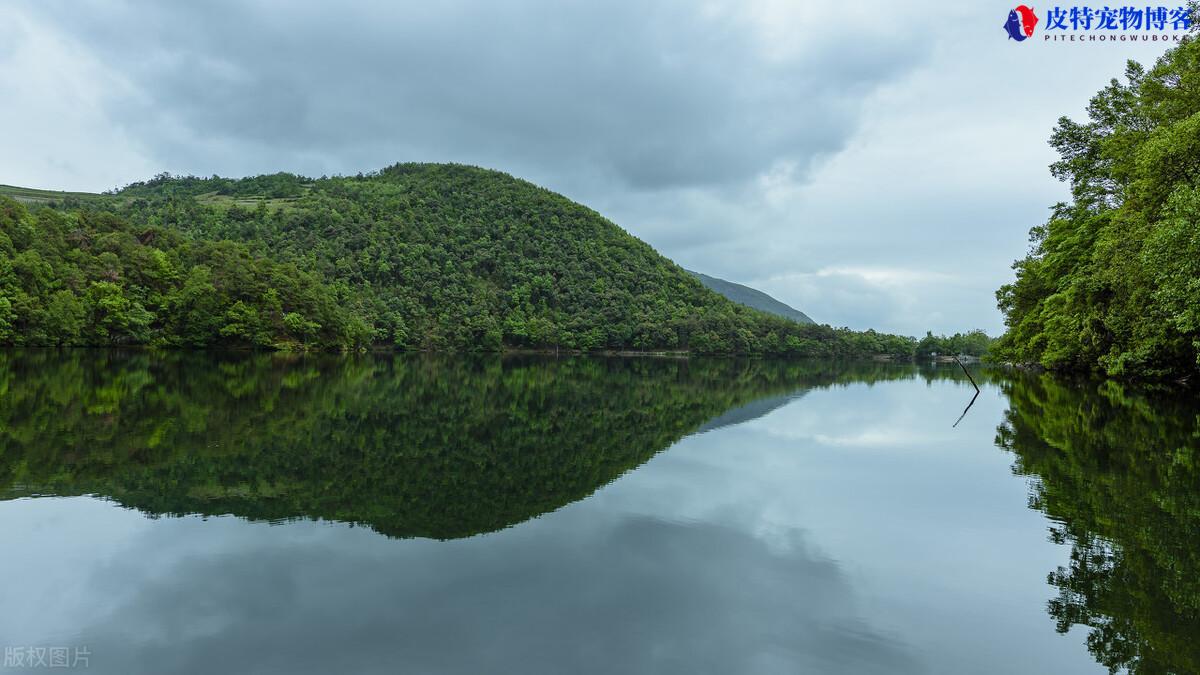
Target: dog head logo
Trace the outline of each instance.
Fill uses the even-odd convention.
[[[1008,34],[1009,38],[1019,42],[1031,37],[1038,20],[1032,8],[1025,5],[1019,5],[1009,12],[1007,21],[1003,26]]]

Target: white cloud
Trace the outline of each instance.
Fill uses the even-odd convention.
[[[3,151],[0,155],[0,183],[55,189],[110,187],[109,177],[116,175],[134,176],[151,174],[153,167],[133,140],[106,113],[106,105],[115,98],[133,95],[132,87],[121,76],[45,22],[6,4],[0,7],[0,23],[5,33],[0,53],[0,87],[6,102],[0,106],[0,128],[4,129]]]

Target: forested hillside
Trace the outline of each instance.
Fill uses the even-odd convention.
[[[700,353],[766,353],[829,356],[912,353],[912,338],[799,324],[735,304],[708,289],[681,268],[600,215],[561,196],[499,172],[458,165],[398,164],[369,175],[314,179],[285,174],[236,179],[161,176],[103,195],[34,198],[28,192],[0,203],[0,343],[16,345],[81,344],[150,344],[188,346],[349,348],[384,344],[406,349],[493,350],[508,348],[603,350],[687,350]]]
[[[272,345],[315,345],[352,344],[369,338],[371,327],[341,305],[333,290],[310,271],[254,254],[243,244],[194,238],[172,228],[137,226],[108,211],[88,210],[67,212],[43,207],[30,212],[12,199],[0,197],[0,345],[63,345],[160,344],[201,347],[217,344]]]
[[[1123,82],[1115,79],[1091,100],[1086,123],[1062,118],[1049,141],[1062,158],[1051,167],[1053,175],[1071,184],[1072,201],[1055,205],[1048,223],[1031,230],[1032,251],[1015,265],[1016,281],[999,289],[997,297],[1009,328],[993,350],[995,358],[1067,370],[1100,370],[1114,376],[1181,379],[1200,374],[1200,45],[1190,36],[1179,46],[1165,53],[1149,71],[1130,61]]]

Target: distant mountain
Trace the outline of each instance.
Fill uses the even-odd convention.
[[[689,270],[689,273],[699,279],[704,286],[737,303],[762,311],[786,318],[802,324],[816,324],[813,320],[802,312],[756,289]]]

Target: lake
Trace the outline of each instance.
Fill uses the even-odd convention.
[[[55,663],[97,673],[1007,673],[1200,672],[1200,405],[1187,397],[1139,393],[1117,383],[971,369],[983,392],[960,420],[975,391],[958,366],[711,359],[377,355],[343,356],[30,350],[0,352],[0,508],[4,545],[0,561],[0,636],[7,672],[41,672]]]

